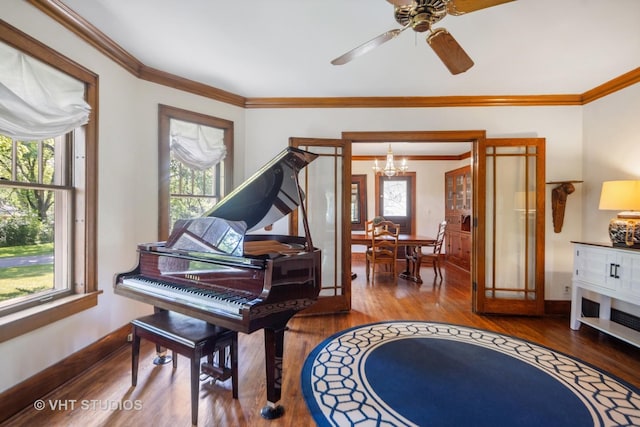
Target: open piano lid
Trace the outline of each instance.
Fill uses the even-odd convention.
[[[319,155],[294,147],[288,147],[255,173],[251,177],[225,197],[203,216],[216,217],[231,221],[244,221],[249,232],[273,224],[296,209],[301,204],[296,175]]]

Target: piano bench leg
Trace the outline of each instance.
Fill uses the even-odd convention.
[[[237,332],[209,324],[205,321],[192,318],[173,312],[162,311],[149,316],[142,317],[132,321],[133,329],[132,362],[132,385],[136,386],[140,344],[141,338],[146,339],[165,349],[170,349],[174,355],[172,359],[169,355],[168,360],[173,360],[174,367],[176,367],[178,353],[190,359],[190,378],[192,421],[193,426],[197,424],[200,383],[201,360],[206,354],[208,361],[215,351],[219,351],[220,367],[230,373],[225,378],[232,377],[233,397],[237,399]],[[223,354],[229,352],[231,362],[229,367],[223,366],[225,358]],[[202,367],[202,371],[206,372],[205,368],[206,362]]]
[[[191,403],[192,421],[192,425],[197,425],[198,412],[199,396],[199,389],[200,367],[200,360],[202,356],[201,347],[200,349],[196,349],[191,360],[191,371],[190,375],[191,387]]]

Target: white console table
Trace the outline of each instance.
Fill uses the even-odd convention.
[[[574,267],[572,285],[572,297],[570,327],[576,331],[583,323],[636,346],[640,347],[640,332],[610,320],[611,305],[613,300],[623,301],[640,306],[640,250],[613,247],[609,244],[578,242],[574,242]],[[582,309],[582,298],[586,290],[599,295],[599,317],[584,317]]]

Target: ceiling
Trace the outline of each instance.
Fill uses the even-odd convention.
[[[345,65],[330,65],[332,59],[386,31],[400,27],[393,18],[393,7],[385,0],[279,0],[244,2],[207,0],[61,0],[145,65],[245,97],[339,97],[580,94],[640,66],[640,0],[519,0],[460,16],[447,16],[435,26],[447,28],[476,64],[464,74],[451,75],[425,41],[426,33],[407,32]]]

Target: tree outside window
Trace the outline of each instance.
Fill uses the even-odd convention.
[[[51,292],[68,290],[70,286],[68,278],[61,274],[55,275],[56,269],[60,273],[65,270],[60,259],[55,263],[55,246],[65,247],[63,243],[70,240],[70,234],[62,231],[65,227],[60,224],[56,228],[56,213],[61,214],[66,204],[65,199],[71,198],[71,190],[65,181],[65,166],[69,164],[69,159],[64,158],[68,150],[64,149],[65,137],[53,138],[41,141],[17,141],[0,134],[0,307],[6,306]],[[64,258],[59,249],[60,258]]]
[[[166,240],[176,220],[199,217],[222,199],[232,188],[233,146],[233,122],[222,119],[172,107],[159,105],[159,239]]]

